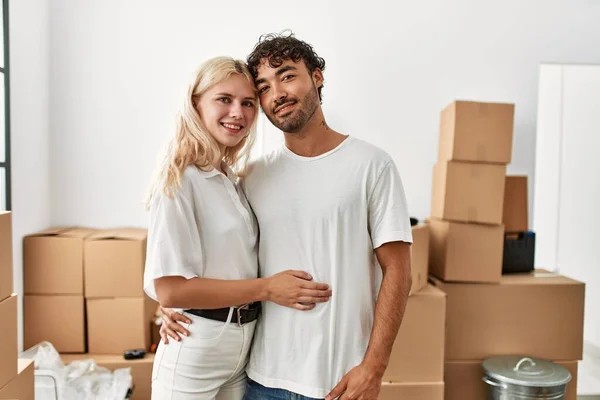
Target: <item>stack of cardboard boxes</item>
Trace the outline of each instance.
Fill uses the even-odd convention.
[[[512,149],[514,105],[456,101],[441,112],[438,161],[434,168],[432,194],[430,272],[441,279],[454,282],[499,283],[502,271],[502,261],[504,228],[502,223],[506,165],[510,162]]]
[[[577,383],[577,360],[582,359],[584,284],[553,273],[538,270],[531,274],[503,276],[499,284],[482,285],[465,283],[450,283],[436,280],[436,285],[447,293],[448,309],[446,331],[446,361],[445,368],[446,400],[479,400],[485,397],[485,384],[481,381],[482,375],[481,362],[488,357],[503,355],[521,355],[557,361],[571,372],[573,379],[567,387],[567,400],[575,400]]]
[[[158,304],[144,295],[143,288],[143,276],[146,247],[146,230],[131,229],[96,230],[76,228],[57,228],[26,236],[24,240],[24,282],[25,290],[24,315],[24,347],[28,348],[44,341],[50,342],[61,353],[64,363],[92,357],[99,365],[113,370],[124,367],[131,367],[135,387],[133,399],[150,399],[150,380],[153,357],[150,353],[140,360],[124,360],[123,351],[135,349],[150,349],[150,322]]]
[[[98,365],[112,370],[130,367],[135,388],[131,399],[136,400],[149,399],[151,395],[151,374],[154,357],[151,353],[138,360],[124,360],[123,351],[135,349],[150,349],[150,322],[158,304],[146,296],[143,290],[143,277],[145,261],[147,231],[143,229],[114,229],[98,231],[87,238],[84,244],[85,293],[87,314],[87,332],[89,357],[93,358]],[[66,356],[62,359],[68,362],[78,357]]]
[[[87,229],[65,228],[54,228],[26,236],[23,241],[24,307],[24,347],[27,349],[43,341],[51,342],[60,353],[82,353],[86,352],[83,262],[83,240],[94,231]]]
[[[527,274],[502,275],[504,227],[505,168],[510,161],[512,145],[514,106],[509,104],[454,102],[441,112],[439,161],[434,169],[431,229],[430,271],[433,284],[447,294],[446,336],[445,345],[445,400],[479,400],[485,397],[486,386],[481,379],[483,375],[481,364],[485,358],[503,355],[519,355],[541,358],[559,362],[571,371],[573,379],[567,388],[567,399],[575,399],[577,362],[582,356],[584,284],[550,272],[540,270]],[[524,210],[512,210],[506,215],[522,215]],[[514,203],[526,207],[528,201],[518,201]]]
[[[158,304],[147,297],[143,290],[143,279],[146,250],[146,231],[138,229],[121,229],[119,230],[98,231],[87,238],[84,247],[85,293],[88,323],[88,342],[90,354],[122,354],[125,350],[138,349],[148,349],[150,345],[150,322]]]
[[[429,284],[427,280],[428,273],[429,245],[429,225],[419,225],[412,228],[413,237],[412,254],[412,270],[413,282],[403,321],[393,347],[388,367],[383,378],[383,383],[380,396],[380,400],[413,399],[442,400],[444,395],[443,371],[444,367],[444,327],[446,311],[446,295],[439,289]]]
[[[17,295],[13,293],[13,278],[12,239],[12,225],[10,212],[0,212],[0,321],[2,328],[2,333],[0,343],[0,399],[34,400],[34,366],[32,360],[18,360],[17,322]]]

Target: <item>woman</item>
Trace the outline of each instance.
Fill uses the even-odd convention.
[[[256,93],[251,76],[243,62],[220,56],[202,65],[188,91],[183,108],[179,116],[176,134],[169,146],[165,161],[152,188],[148,202],[150,217],[144,287],[147,294],[165,307],[179,309],[191,323],[184,326],[191,335],[169,344],[161,343],[157,349],[152,376],[152,399],[242,399],[245,389],[245,369],[261,301],[270,301],[300,310],[311,310],[317,302],[327,301],[331,293],[327,285],[315,283],[307,273],[300,271],[287,271],[265,279],[257,279],[257,224],[232,169],[243,170],[253,141],[258,109]]]

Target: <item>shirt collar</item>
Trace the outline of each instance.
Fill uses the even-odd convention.
[[[199,174],[207,179],[220,175],[224,175],[223,174],[213,167],[210,171],[205,171],[198,168]],[[224,173],[225,176],[233,180],[237,178],[236,174],[233,171],[229,166],[224,163],[223,162],[222,166]]]

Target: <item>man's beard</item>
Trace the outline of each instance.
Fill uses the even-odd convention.
[[[297,133],[301,131],[312,117],[320,104],[316,87],[313,86],[314,90],[309,91],[299,103],[300,108],[293,110],[291,115],[282,119],[278,119],[275,115],[271,116],[265,113],[270,122],[279,129],[286,133]],[[281,104],[284,104],[294,100],[286,100]]]

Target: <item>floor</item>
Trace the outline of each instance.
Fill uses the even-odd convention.
[[[578,368],[578,400],[600,400],[600,349],[599,349],[587,344],[584,347],[584,356],[583,361],[580,362]]]

